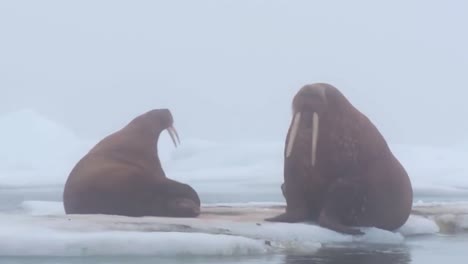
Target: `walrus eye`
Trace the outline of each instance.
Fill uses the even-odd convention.
[[[178,134],[177,131],[174,126],[169,126],[167,129],[168,132],[172,140],[175,147],[177,147],[177,142],[178,142],[180,146],[180,139]],[[177,137],[177,141],[176,143],[176,139]]]

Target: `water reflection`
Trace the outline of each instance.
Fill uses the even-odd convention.
[[[374,247],[370,248],[359,247],[353,248],[322,248],[315,254],[311,256],[286,256],[284,260],[284,264],[407,264],[411,263],[411,258],[409,249],[403,246],[400,247],[384,248],[379,249]]]
[[[11,258],[0,257],[0,264],[6,263],[11,264],[80,264],[84,263],[103,264],[132,264],[136,263],[151,264],[157,263],[172,264],[262,264],[362,264],[408,264],[412,262],[409,250],[406,246],[384,247],[378,248],[375,246],[366,247],[362,246],[349,248],[349,244],[347,247],[334,247],[322,248],[313,255],[303,256],[291,255],[287,256],[279,255],[257,256],[231,257],[195,257],[191,256],[179,257],[135,256],[100,256],[78,257],[10,257]],[[417,263],[429,263],[425,261]]]

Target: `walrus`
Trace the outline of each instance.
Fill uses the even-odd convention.
[[[281,187],[286,203],[285,213],[264,220],[272,222],[286,222],[290,223],[312,221],[323,227],[346,234],[362,234],[358,227],[373,227],[393,231],[402,226],[407,220],[412,209],[413,193],[411,182],[407,172],[391,151],[385,139],[370,119],[353,106],[337,88],[327,83],[316,83],[303,86],[295,95],[292,102],[293,116],[285,141],[283,174],[284,182]]]
[[[189,185],[167,178],[162,168],[158,153],[157,142],[162,131],[167,130],[176,148],[180,141],[177,131],[173,125],[173,118],[169,109],[154,109],[137,116],[121,129],[109,135],[96,144],[72,169],[65,184],[63,195],[63,202],[66,214],[101,214],[120,215],[134,217],[149,216],[172,217],[197,217],[200,212],[200,200],[196,191]]]

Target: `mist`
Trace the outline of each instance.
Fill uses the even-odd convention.
[[[71,129],[82,138],[100,138],[124,125],[135,116],[154,108],[170,108],[182,139],[190,137],[221,140],[283,140],[290,121],[292,96],[306,83],[327,82],[339,88],[351,102],[374,122],[389,142],[405,144],[449,145],[467,141],[468,130],[466,97],[468,85],[468,37],[466,33],[468,1],[320,1],[233,1],[207,0],[187,1],[0,1],[0,114],[31,109]]]

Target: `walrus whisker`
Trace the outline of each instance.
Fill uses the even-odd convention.
[[[316,160],[317,145],[319,129],[319,117],[317,113],[315,112],[313,113],[312,136],[312,151],[311,156],[312,162],[312,166],[315,166]]]
[[[176,131],[175,127],[171,126],[167,128],[169,134],[172,140],[175,147],[177,147],[177,146],[176,137],[178,142],[180,145],[180,139],[178,135],[177,130]]]
[[[286,157],[289,157],[291,153],[298,130],[299,125],[301,117],[301,112],[297,112],[294,116],[293,118],[293,122],[289,139],[286,146],[287,151],[286,152]]]

